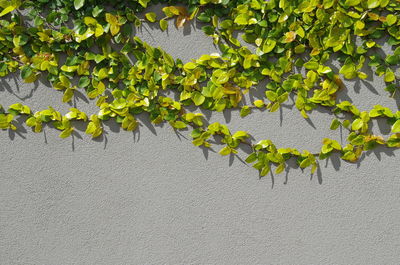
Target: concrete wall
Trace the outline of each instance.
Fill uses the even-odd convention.
[[[400,264],[400,194],[399,151],[380,149],[366,154],[360,163],[352,164],[341,161],[336,157],[322,163],[320,171],[314,176],[293,166],[280,175],[259,179],[257,171],[244,164],[236,157],[222,157],[213,151],[204,151],[192,145],[187,132],[176,134],[169,126],[153,127],[145,116],[140,116],[142,124],[138,133],[121,132],[113,122],[106,123],[106,136],[95,141],[84,134],[84,128],[79,127],[73,138],[59,139],[57,131],[47,128],[40,134],[35,134],[29,129],[15,133],[0,131],[0,265],[94,264],[98,265],[149,264]],[[345,141],[345,133],[329,131],[331,116],[327,112],[316,111],[311,114],[311,122],[306,121],[289,104],[277,113],[259,112],[242,119],[235,110],[220,115],[205,113],[210,120],[228,123],[232,130],[248,130],[257,139],[272,139],[279,145],[317,151],[324,136]],[[146,25],[138,34],[152,45],[161,46],[173,55],[187,61],[202,54],[218,51],[196,26],[178,30],[171,25],[169,32],[163,33]],[[2,79],[0,84],[1,102],[5,107],[20,100],[36,109],[53,105],[65,112],[69,107],[61,103],[61,94],[42,83],[23,85],[18,76]],[[383,81],[376,77],[366,82],[347,82],[347,90],[342,92],[341,97],[348,95],[363,111],[379,103],[397,110],[398,106],[383,89]],[[87,102],[81,97],[75,97],[74,104],[83,110],[95,111],[94,102]],[[374,123],[374,130],[381,128],[386,135],[391,129],[382,122]],[[242,150],[239,157],[245,157],[246,150]]]

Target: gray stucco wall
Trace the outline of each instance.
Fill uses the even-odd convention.
[[[259,179],[256,171],[235,157],[222,157],[212,151],[207,152],[193,146],[187,132],[177,135],[169,126],[153,127],[143,115],[140,130],[134,134],[120,130],[112,123],[106,123],[106,137],[95,141],[90,139],[79,126],[73,138],[59,139],[57,131],[47,128],[42,134],[35,134],[28,130],[17,134],[0,131],[0,265],[28,264],[43,265],[94,264],[98,265],[143,264],[400,264],[400,152],[383,149],[367,153],[361,163],[352,164],[341,161],[335,157],[321,164],[321,171],[311,178],[309,172],[293,167],[281,175]],[[267,138],[275,141],[278,145],[309,149],[317,151],[323,138],[345,139],[345,134],[328,130],[331,119],[328,113],[315,111],[311,115],[312,124],[305,121],[296,110],[287,106],[277,113],[259,112],[242,119],[235,111],[209,117],[213,121],[227,122],[232,130],[248,130],[258,140]],[[187,61],[202,54],[218,51],[196,26],[178,30],[171,26],[167,34],[147,26],[138,34],[152,45],[160,46],[173,55]],[[42,84],[23,84],[18,77],[0,80],[1,104],[6,106],[21,100],[36,110],[50,105],[57,106],[64,112],[69,108],[61,103],[61,94]],[[376,104],[382,104],[397,110],[398,106],[383,89],[383,81],[375,77],[367,83],[347,82],[347,95],[364,111]],[[78,97],[74,103],[83,110],[97,110],[82,99]],[[387,134],[390,128],[383,123],[374,123],[374,128],[380,128]]]

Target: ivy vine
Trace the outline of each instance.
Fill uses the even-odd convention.
[[[325,159],[335,152],[340,154],[343,160],[354,162],[366,151],[381,145],[390,148],[400,148],[400,112],[378,105],[368,111],[361,111],[349,101],[340,101],[335,96],[344,87],[342,79],[365,79],[369,76],[361,70],[368,66],[387,83],[388,96],[393,96],[400,88],[398,70],[400,59],[400,0],[191,0],[187,1],[147,0],[0,0],[0,77],[19,71],[25,83],[35,82],[40,77],[46,77],[54,89],[63,92],[62,102],[70,102],[76,90],[85,91],[88,98],[95,101],[100,112],[89,115],[75,108],[63,115],[53,107],[35,112],[20,102],[6,108],[0,107],[0,129],[16,130],[15,119],[19,116],[26,116],[26,126],[32,127],[34,132],[41,132],[44,125],[50,123],[60,131],[60,138],[70,137],[74,129],[72,121],[78,120],[87,123],[86,133],[95,138],[103,133],[103,121],[113,119],[125,130],[132,131],[139,127],[135,115],[148,112],[152,124],[168,123],[177,130],[192,128],[193,145],[211,148],[211,142],[222,144],[221,155],[235,154],[239,145],[244,144],[251,146],[253,152],[245,159],[264,176],[274,167],[277,174],[283,172],[289,159],[295,157],[301,169],[310,167],[313,174],[317,168],[318,161]],[[330,129],[335,130],[342,126],[350,132],[344,146],[334,140],[325,138],[318,154],[291,148],[278,148],[271,140],[262,140],[255,144],[249,142],[250,134],[244,131],[231,132],[227,126],[219,123],[208,124],[201,113],[188,112],[186,107],[192,105],[213,111],[221,112],[227,109],[240,109],[241,118],[263,109],[276,112],[291,97],[295,99],[295,105],[305,119],[309,118],[307,113],[318,107],[329,109],[334,117]],[[160,48],[152,47],[133,34],[133,27],[140,27],[142,23],[157,23],[161,30],[167,30],[171,18],[179,28],[196,19],[206,24],[201,28],[220,49],[220,54],[207,54],[184,64],[180,59],[176,60]],[[384,117],[391,126],[391,135],[386,138],[371,133],[370,120]],[[244,104],[243,94],[252,93],[262,80],[267,80],[264,99],[256,100],[250,105]],[[394,53],[382,57],[378,51],[382,48],[376,41],[385,38]],[[164,4],[162,17],[146,11],[146,7],[159,3]],[[327,64],[334,55],[342,65],[337,73]],[[180,94],[178,100],[165,96],[167,90]],[[304,73],[294,72],[295,67],[303,68]],[[244,42],[255,47],[255,53],[246,46]],[[236,37],[238,32],[242,33],[242,42]]]

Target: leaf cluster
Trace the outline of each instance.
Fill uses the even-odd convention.
[[[325,159],[335,152],[340,154],[343,160],[356,162],[363,153],[379,145],[395,148],[400,148],[400,112],[378,105],[369,111],[361,111],[350,102],[337,100],[337,93],[344,89],[343,79],[368,79],[368,68],[387,83],[385,90],[393,96],[399,90],[400,36],[400,1],[396,0],[268,0],[240,0],[236,1],[216,0],[195,0],[183,1],[161,0],[108,1],[102,0],[26,0],[0,1],[0,77],[19,71],[24,82],[32,83],[42,76],[49,81],[54,89],[62,93],[61,102],[71,102],[77,90],[82,91],[99,107],[98,113],[89,115],[75,108],[63,115],[52,107],[34,112],[21,103],[13,104],[6,110],[0,107],[0,129],[17,130],[15,118],[20,115],[26,116],[26,125],[39,133],[48,122],[60,132],[60,137],[65,138],[73,134],[73,121],[87,122],[86,133],[95,138],[103,134],[102,122],[114,118],[124,130],[135,131],[139,123],[134,116],[146,112],[154,124],[167,123],[177,130],[192,129],[193,145],[209,148],[214,144],[223,145],[220,155],[237,155],[239,145],[249,145],[253,151],[245,161],[253,164],[262,177],[271,171],[271,164],[276,166],[275,173],[282,173],[285,169],[287,160],[295,157],[301,168],[309,168],[314,174],[320,160]],[[301,151],[291,148],[278,148],[268,139],[251,145],[249,132],[239,131],[232,134],[227,126],[217,123],[209,124],[200,113],[187,112],[186,106],[193,105],[203,109],[220,112],[229,109],[239,109],[243,118],[255,111],[276,112],[291,99],[303,118],[308,119],[308,113],[318,107],[326,108],[335,116],[331,125],[332,130],[341,127],[349,132],[345,145],[328,138],[323,139],[320,152]],[[156,23],[163,31],[168,30],[168,19],[173,19],[176,27],[180,28],[194,20],[204,23],[203,30],[219,48],[220,53],[202,55],[186,63],[174,58],[160,48],[153,47],[134,35],[134,27],[140,27],[144,23]],[[370,126],[372,119],[386,119],[391,126],[392,135],[385,139],[381,136],[372,134]],[[245,104],[244,95],[252,92],[264,80],[268,80],[263,92],[265,97],[254,101],[251,105]],[[379,40],[387,37],[387,44],[391,46],[393,53],[382,56]],[[152,12],[146,12],[147,6],[162,3],[163,18]],[[339,71],[329,65],[334,56],[341,63]],[[169,90],[178,94],[178,100],[165,96]],[[350,119],[339,118],[341,113]]]

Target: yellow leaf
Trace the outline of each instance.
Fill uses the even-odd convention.
[[[118,22],[117,17],[109,13],[106,13],[106,20],[110,25],[114,25],[118,24]]]
[[[285,35],[286,39],[285,37],[285,42],[288,43],[292,42],[296,39],[297,33],[293,31],[289,31],[291,32],[287,32]]]
[[[11,12],[17,8],[17,6],[13,5],[11,5],[9,6],[4,9],[3,10],[0,14],[0,18],[1,17]]]
[[[110,29],[112,36],[114,36],[119,33],[120,27],[118,25],[111,25]]]
[[[91,17],[85,17],[84,19],[84,23],[87,25],[96,25],[98,23],[97,20]]]

